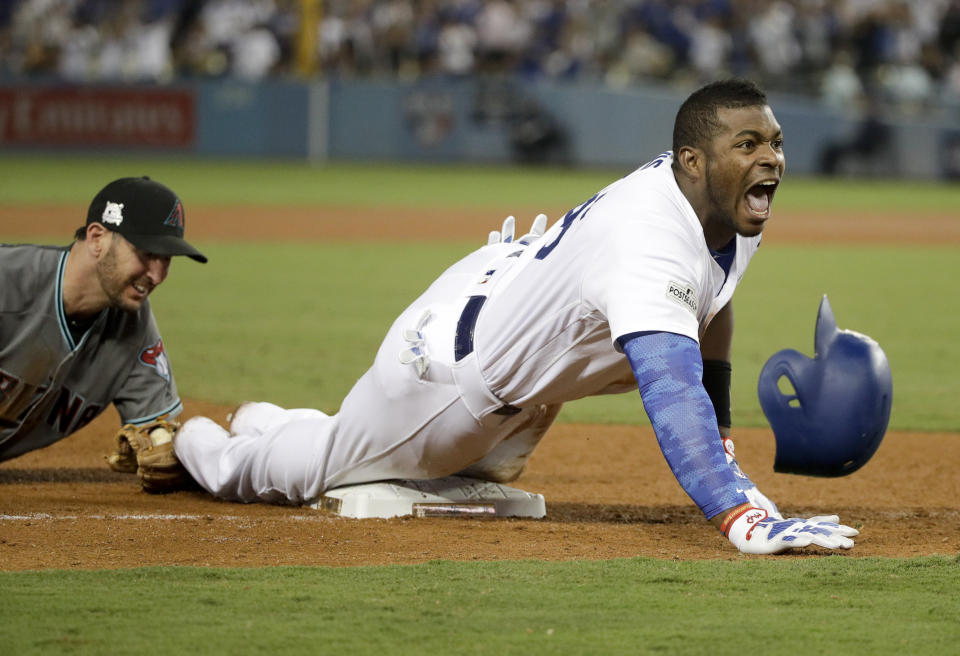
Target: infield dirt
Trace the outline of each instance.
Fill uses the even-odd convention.
[[[539,559],[556,560],[647,556],[676,559],[742,559],[702,517],[672,477],[649,426],[554,425],[514,486],[545,495],[548,515],[542,520],[434,519],[350,520],[303,508],[221,502],[200,491],[155,496],[140,492],[135,477],[111,472],[102,459],[110,451],[119,420],[112,408],[81,432],[50,447],[0,464],[0,570],[59,568],[117,568],[154,565],[246,566],[285,565],[324,565],[343,566],[451,560]],[[953,554],[960,552],[960,480],[955,471],[960,458],[960,435],[938,433],[889,433],[871,462],[853,475],[835,480],[773,474],[774,440],[769,430],[739,429],[734,434],[741,465],[786,514],[802,516],[832,512],[862,531],[848,557]],[[403,240],[429,235],[437,238],[470,240],[490,229],[491,212],[329,209],[200,208],[192,210],[187,235],[192,239],[348,239]],[[806,215],[792,217],[782,212],[766,231],[770,242],[960,244],[960,222],[942,215],[911,216],[909,233],[898,217]],[[52,235],[66,241],[80,222],[73,207],[31,207],[29,214],[10,206],[0,208],[5,237]],[[202,414],[223,422],[232,408],[186,400],[184,417]],[[812,549],[786,557],[804,558],[818,552]]]

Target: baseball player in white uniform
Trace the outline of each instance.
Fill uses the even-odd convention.
[[[835,516],[785,520],[738,467],[723,439],[729,431],[729,354],[732,331],[731,297],[756,249],[784,168],[781,131],[763,93],[749,81],[735,80],[711,84],[694,93],[681,107],[674,128],[674,147],[572,209],[541,236],[514,242],[509,235],[468,255],[444,272],[391,326],[370,369],[357,382],[333,417],[311,409],[286,410],[268,403],[245,404],[234,414],[229,431],[203,416],[185,422],[174,444],[182,464],[206,490],[224,499],[286,503],[309,502],[333,487],[389,479],[430,479],[458,473],[503,482],[515,479],[564,402],[587,396],[639,390],[662,451],[678,481],[703,512],[742,552],[768,554],[811,544],[849,549],[857,530],[838,524]],[[721,363],[720,374],[704,378],[704,362]]]

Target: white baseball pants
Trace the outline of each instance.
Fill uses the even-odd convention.
[[[503,482],[515,478],[559,411],[560,406],[510,407],[490,392],[480,372],[475,350],[454,363],[453,350],[454,335],[474,274],[489,256],[480,250],[451,268],[398,318],[384,339],[373,364],[348,393],[338,413],[332,416],[310,409],[286,410],[265,402],[242,407],[227,431],[208,418],[198,416],[186,422],[175,437],[175,450],[181,462],[202,487],[220,498],[244,502],[303,503],[317,499],[325,490],[339,486],[389,479],[429,479],[460,473]],[[417,353],[430,357],[428,367],[423,359],[411,361],[411,339],[420,329]]]

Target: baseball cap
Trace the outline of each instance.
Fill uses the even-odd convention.
[[[122,178],[109,183],[95,196],[88,210],[87,225],[96,222],[111,230],[120,234],[140,250],[157,255],[185,255],[204,264],[208,258],[184,240],[184,210],[181,202],[171,189],[145,176]]]

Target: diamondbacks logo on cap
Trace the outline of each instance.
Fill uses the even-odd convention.
[[[125,204],[107,201],[102,216],[102,222],[119,226],[123,220],[122,210]]]
[[[176,227],[183,230],[184,226],[183,208],[181,202],[177,200],[176,204],[164,222],[164,225]]]
[[[170,367],[169,362],[164,351],[162,340],[158,340],[156,344],[143,350],[140,355],[140,362],[155,369],[160,376],[169,382],[170,378]]]

